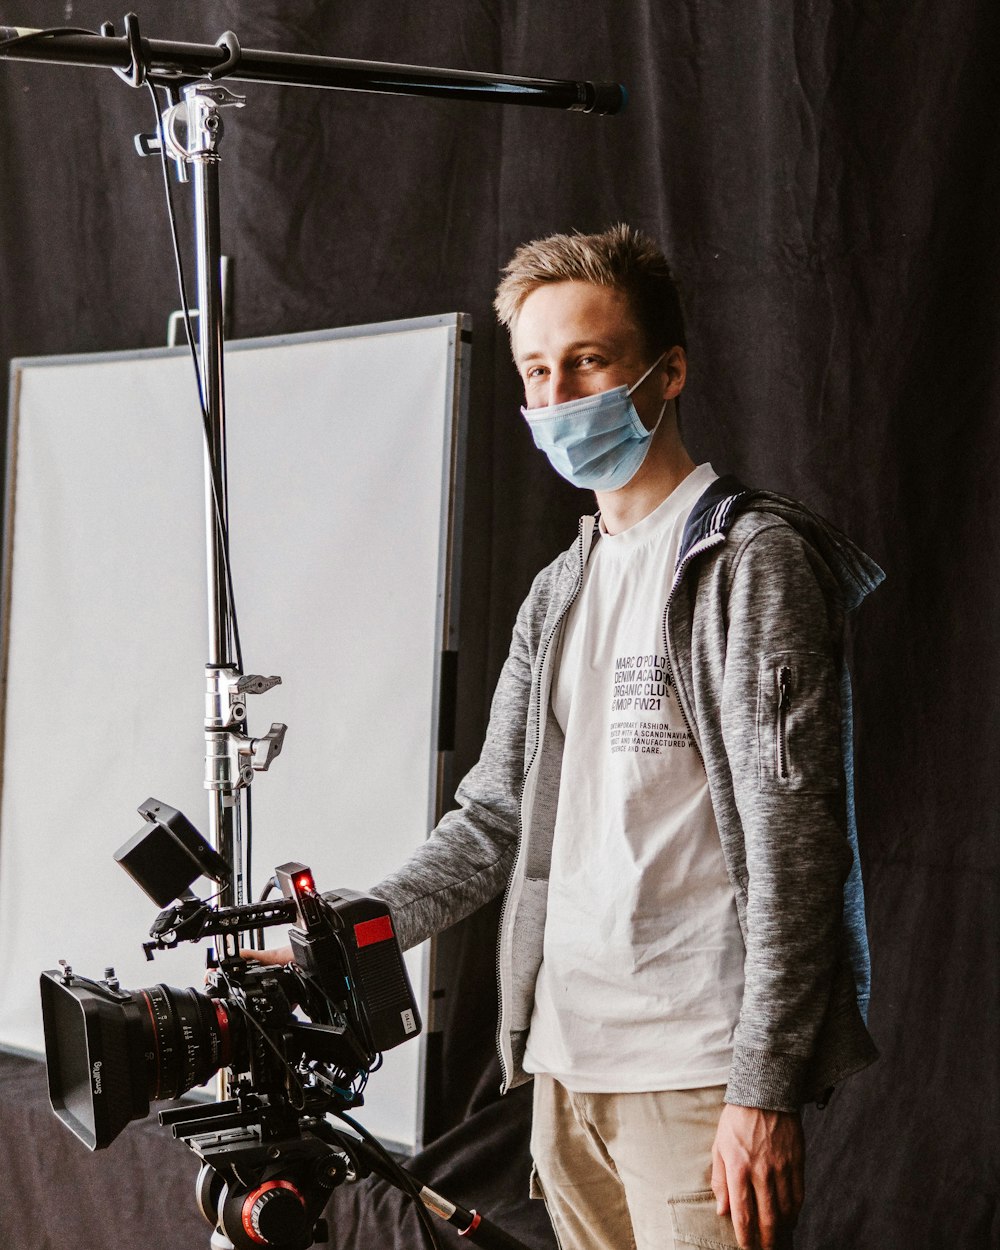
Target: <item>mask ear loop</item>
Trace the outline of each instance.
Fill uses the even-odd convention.
[[[632,409],[633,419],[638,425],[643,435],[648,435],[650,447],[652,439],[661,423],[666,410],[668,401],[665,400],[655,423],[651,430],[646,430],[634,406],[630,405]],[[668,352],[664,350],[642,376],[627,392],[630,401],[632,395],[652,373]]]
[[[626,392],[629,397],[641,386],[659,364],[667,353],[666,348],[647,370]]]

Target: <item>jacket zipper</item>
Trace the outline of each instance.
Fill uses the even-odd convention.
[[[790,693],[791,671],[789,667],[783,665],[778,672],[777,679],[778,693],[776,751],[776,766],[779,778],[786,781],[788,777],[787,740],[787,717],[791,699]]]
[[[664,609],[662,620],[662,631],[668,677],[677,697],[677,704],[680,711],[682,720],[700,758],[704,761],[700,747],[692,729],[679,694],[679,689],[670,660],[670,653],[668,637],[668,621],[669,609],[675,593],[690,562],[693,558],[711,547],[725,541],[725,534],[718,530],[691,548],[677,567]]]
[[[535,703],[535,743],[531,757],[523,773],[518,803],[518,830],[515,866],[519,857],[523,839],[523,801],[527,780],[538,756],[541,744],[542,722],[541,695],[545,666],[550,646],[578,595],[582,586],[586,558],[583,548],[584,517],[578,522],[579,567],[575,584],[571,594],[542,644],[538,667],[538,688]],[[501,956],[500,946],[504,929],[505,918],[513,881],[513,870],[505,887],[497,932],[496,971],[498,1002],[498,1017],[496,1044],[502,1079],[501,1091],[507,1088],[510,1078],[504,1055],[502,1041],[504,1025],[503,1016],[503,996],[500,970]]]

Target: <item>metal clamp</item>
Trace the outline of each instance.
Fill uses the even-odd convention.
[[[244,107],[246,97],[237,95],[225,87],[208,82],[191,83],[183,88],[184,100],[164,113],[162,129],[168,152],[176,161],[219,160],[217,149],[223,133],[223,125],[218,110],[224,107]],[[178,127],[183,120],[186,126],[186,137],[183,141],[178,135]]]
[[[265,772],[282,749],[287,726],[282,723],[272,723],[269,733],[259,738],[250,738],[237,730],[206,730],[206,764],[205,787],[231,798],[241,789],[251,785],[254,772]]]
[[[206,669],[205,733],[206,743],[205,788],[222,793],[224,806],[234,805],[236,792],[252,783],[254,772],[266,771],[282,749],[287,726],[278,722],[272,723],[268,733],[258,738],[251,738],[244,731],[248,696],[264,693],[282,682],[277,675],[243,674],[231,667],[209,665]]]
[[[246,720],[246,696],[254,694],[261,694],[281,683],[280,676],[243,675],[233,668],[208,666],[206,672],[205,731],[225,729]]]

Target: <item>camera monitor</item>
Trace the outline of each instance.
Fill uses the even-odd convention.
[[[181,812],[157,799],[150,797],[138,808],[146,823],[113,857],[132,877],[155,903],[162,908],[181,895],[199,877],[204,875],[221,884],[226,883],[231,875],[226,862]]]

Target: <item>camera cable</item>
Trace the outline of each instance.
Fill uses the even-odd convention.
[[[375,1136],[344,1111],[335,1110],[331,1113],[348,1125],[379,1157],[392,1183],[413,1201],[417,1215],[428,1244],[434,1250],[443,1250],[430,1216],[424,1204],[418,1183],[407,1171],[396,1162]]]

